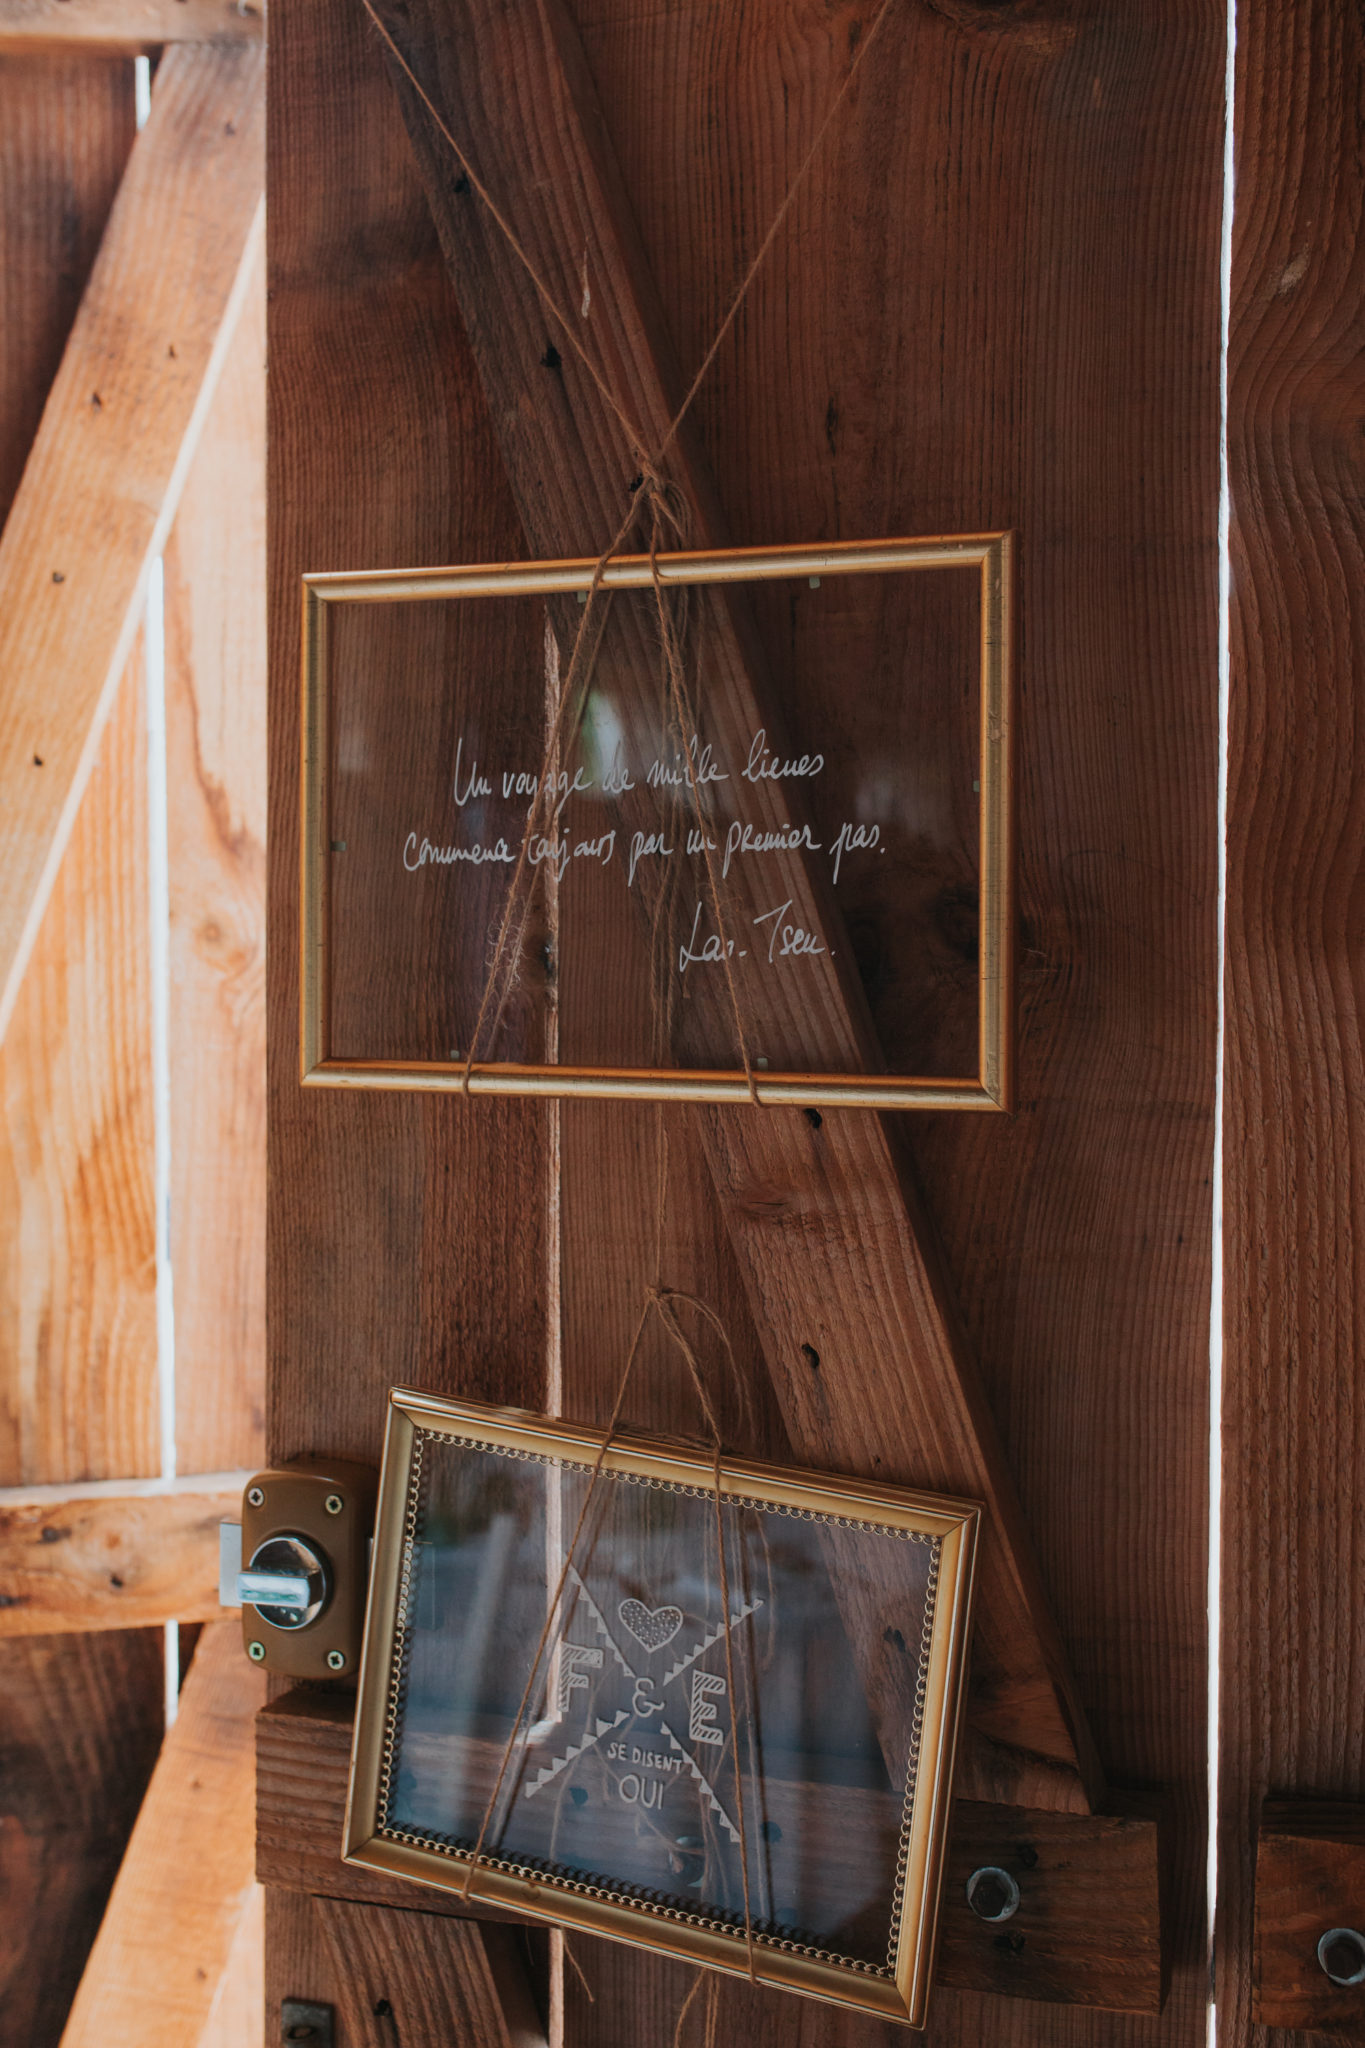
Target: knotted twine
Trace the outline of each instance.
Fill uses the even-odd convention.
[[[687,517],[680,492],[665,476],[665,462],[688,413],[895,1],[884,0],[852,61],[657,447],[644,434],[618,399],[495,198],[443,119],[372,2],[362,0],[367,15],[530,281],[538,297],[624,432],[641,470],[630,508],[595,564],[550,724],[535,797],[530,807],[464,1066],[461,1091],[468,1096],[478,1046],[492,1005],[495,1032],[506,1009],[530,914],[531,891],[522,891],[531,845],[554,794],[549,775],[565,739],[577,736],[596,650],[594,613],[611,563],[644,510],[649,511],[648,556],[662,651],[664,700],[678,733],[721,947],[730,1004],[751,1105],[761,1103],[734,974],[721,889],[717,880],[695,760],[696,718],[688,697],[683,649],[666,599],[658,560],[665,525],[682,538]],[[742,1395],[744,1390],[724,1321],[705,1300],[662,1283],[663,1225],[667,1187],[667,1147],[660,1105],[656,1105],[656,1263],[597,1455],[466,1872],[462,1895],[467,1900],[607,1452],[615,1435],[646,1329],[653,1314],[684,1359],[711,1437],[715,1521],[723,1613],[731,1611],[722,1507],[722,1436],[699,1360],[676,1312],[684,1303],[698,1311],[719,1337]],[[725,1631],[732,1751],[737,1786],[747,1974],[757,1984],[731,1631]],[[714,2048],[717,2013],[715,1980],[699,1973],[677,2017],[675,2044],[703,1981],[707,1984],[706,2045]],[[577,1959],[569,1958],[588,1989]],[[502,972],[510,951],[512,974]]]
[[[658,445],[654,447],[616,395],[503,210],[434,103],[371,0],[362,0],[366,13],[526,275],[542,304],[625,434],[641,473],[630,508],[595,565],[549,730],[535,799],[530,807],[473,1033],[464,1061],[462,1092],[468,1095],[478,1046],[492,1006],[495,1030],[506,1009],[530,912],[529,891],[518,919],[517,909],[532,844],[554,795],[547,777],[564,738],[576,734],[589,684],[594,610],[606,571],[646,506],[650,517],[648,548],[667,679],[666,700],[681,726],[680,737],[722,951],[728,992],[749,1100],[756,1107],[761,1100],[730,958],[730,949],[693,755],[696,732],[683,680],[681,656],[668,614],[657,557],[663,520],[680,530],[679,493],[664,477],[667,456],[783,224],[896,0],[885,0],[859,45],[835,94]],[[516,925],[516,944],[510,947],[511,972],[500,977]]]

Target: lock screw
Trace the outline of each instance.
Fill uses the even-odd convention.
[[[336,1493],[331,1493],[326,1498],[324,1504],[327,1514],[335,1516],[343,1513],[344,1503],[342,1496]]]
[[[265,1646],[260,1641],[252,1641],[247,1644],[247,1654],[252,1661],[259,1663],[264,1661],[266,1654]]]
[[[327,1666],[333,1671],[340,1671],[345,1667],[346,1659],[343,1651],[335,1649],[327,1654]]]
[[[264,1505],[265,1496],[262,1487],[254,1485],[248,1489],[246,1498],[249,1506],[253,1508],[259,1508]]]

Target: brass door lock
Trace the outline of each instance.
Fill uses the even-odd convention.
[[[269,1671],[295,1678],[320,1680],[353,1676],[359,1665],[377,1481],[374,1469],[348,1461],[310,1459],[255,1475],[244,1491],[241,1524],[220,1524],[220,1602],[241,1607],[246,1655]]]

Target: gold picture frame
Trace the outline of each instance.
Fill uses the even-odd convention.
[[[773,1752],[779,1780],[768,1773],[769,1676],[735,1679],[735,1666],[709,1648],[747,1618],[725,1656],[748,1658],[747,1673],[770,1673],[780,1632],[784,1655],[810,1670],[813,1638],[802,1632],[811,1611],[810,1579],[845,1586],[843,1619],[834,1627],[864,1660],[851,1684],[865,1687],[870,1673],[880,1672],[882,1732],[873,1745],[879,1772],[914,1713],[902,1771],[887,1763],[879,1796],[882,1819],[876,1856],[865,1833],[846,1824],[847,1807],[826,1806],[839,1824],[802,1819],[810,1835],[788,1841],[789,1869],[828,1889],[835,1946],[855,1946],[840,1916],[854,1911],[836,1869],[840,1852],[865,1888],[874,1887],[881,1914],[876,1955],[829,1953],[778,1919],[748,1925],[758,1982],[917,2027],[925,2023],[981,1509],[978,1506],[858,1479],[824,1476],[725,1456],[717,1474],[711,1453],[673,1440],[603,1432],[511,1409],[393,1389],[386,1429],[343,1848],[352,1864],[468,1895],[474,1903],[551,1921],[740,1976],[748,1974],[750,1944],[738,1912],[703,1903],[726,1895],[694,1887],[691,1911],[675,1895],[684,1881],[664,1871],[663,1891],[653,1863],[645,1868],[647,1883],[613,1877],[602,1841],[620,1840],[624,1821],[613,1797],[638,1798],[641,1772],[611,1780],[610,1748],[627,1760],[642,1753],[598,1740],[605,1733],[624,1737],[638,1726],[624,1706],[639,1706],[641,1680],[633,1665],[622,1682],[612,1663],[627,1668],[585,1581],[597,1568],[591,1552],[579,1544],[581,1604],[571,1610],[551,1589],[563,1592],[588,1507],[615,1485],[616,1504],[603,1508],[599,1536],[609,1563],[593,1583],[613,1617],[622,1587],[646,1590],[614,1560],[659,1556],[658,1543],[674,1562],[648,1581],[664,1598],[653,1608],[631,1599],[618,1610],[632,1634],[619,1636],[636,1664],[658,1670],[662,1696],[683,1669],[708,1654],[716,1672],[702,1681],[707,1694],[725,1698],[727,1669],[751,1716],[744,1743],[722,1708],[703,1706],[690,1751],[715,1764],[714,1787],[749,1822],[749,1856],[783,1831],[755,1817],[779,1809],[793,1830],[792,1811],[809,1816],[819,1798],[870,1796],[796,1787],[805,1804],[793,1809],[790,1748]],[[528,1861],[514,1830],[545,1779],[555,1780],[560,1808],[595,1831],[582,1838],[589,1860]],[[657,1860],[702,1794],[698,1771],[651,1698],[643,1728],[669,1739],[677,1775],[652,1801],[660,1809],[647,1852]],[[564,1656],[571,1625],[607,1648],[572,1650],[620,1688],[634,1679],[636,1697],[624,1695],[614,1716],[605,1692],[578,1701],[585,1741],[564,1706],[581,1676],[551,1678],[552,1653]],[[697,1577],[691,1541],[710,1529],[732,1557],[730,1580]],[[436,1833],[436,1809],[462,1769],[478,1784],[456,1796],[467,1802],[460,1832]],[[719,1627],[714,1602],[699,1599],[685,1622],[680,1587],[727,1585],[730,1614]],[[505,1777],[512,1847],[485,1831]],[[487,1531],[510,1519],[526,1549],[510,1562]],[[888,1708],[885,1673],[896,1653],[884,1646],[897,1638],[900,1705]],[[481,1666],[492,1678],[472,1680],[480,1705],[456,1697],[483,1644]],[[480,1828],[477,1813],[505,1735],[506,1751]],[[918,1661],[912,1668],[899,1627],[883,1625],[896,1615],[912,1639],[919,1634]],[[571,1781],[591,1765],[601,1774],[593,1795]],[[763,1557],[767,1578],[745,1578],[744,1558]],[[768,1635],[760,1637],[760,1585],[769,1596]],[[502,1719],[490,1719],[487,1691],[500,1689]],[[676,1659],[675,1670],[650,1665],[650,1650]],[[656,1550],[641,1549],[637,1528],[653,1528]],[[750,1863],[744,1864],[744,1919],[749,1920]],[[559,1701],[559,1734],[531,1714],[554,1716]],[[783,1545],[795,1545],[798,1565],[781,1563]],[[571,1490],[577,1488],[584,1512],[573,1523]],[[761,1873],[753,1876],[756,1915],[763,1895]],[[727,1851],[733,1907],[735,1850]],[[504,1633],[488,1637],[489,1612]],[[663,1765],[669,1759],[645,1753],[642,1762]],[[847,1720],[835,1723],[847,1751]],[[534,1647],[539,1617],[546,1617],[540,1644]],[[773,1809],[769,1800],[786,1795],[789,1804]],[[718,1759],[724,1753],[733,1775],[726,1777]]]
[[[601,572],[603,590],[648,589],[656,569],[662,585],[723,584],[974,566],[980,582],[978,1072],[959,1077],[758,1071],[752,1081],[761,1103],[821,1107],[1003,1111],[1013,1109],[1015,1045],[1013,715],[1013,535],[1000,531],[984,535],[681,553],[613,558]],[[339,605],[588,592],[599,564],[585,559],[413,570],[307,574],[303,579],[301,803],[301,1080],[305,1086],[559,1097],[577,1096],[738,1103],[750,1100],[750,1080],[742,1070],[525,1064],[487,1060],[412,1061],[339,1059],[331,1053],[329,983],[329,611]]]

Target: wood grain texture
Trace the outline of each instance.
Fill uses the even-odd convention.
[[[1158,1827],[1147,1811],[1102,1816],[1065,1815],[959,1800],[954,1805],[939,1938],[938,1982],[950,1987],[994,1991],[1008,1998],[1156,2013],[1163,1997]],[[296,1689],[268,1706],[257,1722],[257,1877],[268,1886],[465,1918],[488,1918],[482,1907],[475,1915],[454,1895],[341,1861],[354,1700]],[[574,1934],[595,1957],[598,2024],[614,2028],[613,2007],[639,2014],[641,1994],[666,1999],[669,1985],[690,1980],[689,1968]],[[965,1881],[982,1864],[1007,1868],[1021,1887],[1020,1908],[1008,1926],[987,1926],[968,1907]],[[764,1991],[758,2006],[791,2021],[801,2002]],[[723,1991],[727,2016],[745,2025],[733,2000],[740,1988],[727,1980]],[[859,1830],[854,1826],[844,1847],[856,1856]]]
[[[113,1495],[18,1507],[0,1505],[0,1638],[47,1633],[157,1626],[171,1620],[218,1621],[222,1614],[218,1599],[219,1523],[240,1518],[241,1492],[196,1490],[191,1483],[159,1495]]]
[[[160,1470],[157,1394],[145,691],[140,641],[107,726],[0,1057],[0,1478],[7,1485],[138,1476]]]
[[[338,2048],[460,2048],[544,2048],[545,2035],[527,1986],[502,1931],[427,1915],[272,1891],[267,1893],[267,2014],[274,2019],[285,1997],[312,2000],[333,2007]]]
[[[1004,1463],[913,1184],[869,1115],[832,1116],[848,1169],[833,1183],[802,1113],[747,1111],[706,1115],[702,1124],[752,1314],[798,1459],[986,1500],[977,1583],[976,1670],[986,1707],[968,1706],[973,1742],[964,1763],[993,1791],[1002,1781],[1036,1801],[1081,1806],[1102,1784]],[[662,442],[681,389],[657,296],[572,24],[556,5],[533,16],[495,6],[467,6],[455,17],[410,5],[389,23],[446,123],[500,193],[515,192],[515,229],[561,303],[572,306],[575,265],[593,282],[590,346],[652,448]],[[639,456],[590,382],[567,360],[552,401],[528,409],[521,394],[544,383],[546,310],[516,257],[467,192],[459,163],[400,74],[397,81],[532,555],[595,554],[619,523],[623,480]],[[770,994],[756,1024],[777,1066],[800,1065],[803,1039],[813,1063],[838,1070],[868,1055],[867,1002],[842,967],[807,986],[811,1014],[792,1020]],[[753,732],[780,730],[781,707],[728,610],[717,605],[705,647],[717,674],[706,712],[724,757],[743,759]],[[710,474],[690,428],[676,440],[667,465],[687,491],[697,546],[725,541]],[[830,959],[854,957],[797,860],[771,886],[798,901],[802,924],[827,935]],[[918,1399],[887,1408],[878,1400],[887,1358],[905,1358]],[[827,1360],[817,1428],[808,1428],[806,1341]],[[849,1253],[886,1243],[869,1285]],[[774,784],[763,823],[788,823],[789,799]],[[801,1214],[800,1256],[782,1260],[792,1211]],[[581,1030],[568,986],[561,989],[561,1030]],[[530,188],[559,195],[554,209],[524,202]],[[1005,1750],[977,1763],[978,1744]],[[1030,1776],[1019,1777],[1021,1758],[1038,1758]],[[875,1416],[876,1451],[863,1440]],[[826,1325],[829,1349],[811,1333]]]
[[[0,524],[10,506],[97,251],[135,133],[133,66],[129,61],[81,55],[28,56],[1,54],[0,71]]]
[[[217,1621],[204,1630],[180,1698],[179,1713],[166,1738],[62,2036],[63,2048],[143,2048],[197,2041],[209,2018],[242,1919],[252,1903],[253,1722],[264,1695],[264,1676],[243,1657],[237,1624]]]
[[[299,576],[323,563],[397,562],[458,556],[485,534],[510,554],[517,535],[420,189],[385,80],[369,62],[360,25],[316,0],[305,0],[282,16],[272,52],[270,271],[271,695],[269,1044],[271,1161],[269,1455],[276,1464],[310,1450],[378,1463],[389,1386],[402,1383],[540,1407],[545,1393],[548,1192],[544,1117],[518,1107],[378,1096],[365,1100],[300,1089],[298,1074],[297,933]]]
[[[268,1454],[274,1463],[311,1451],[378,1461],[389,1387],[402,1382],[537,1408],[546,1402],[549,1205],[548,1117],[516,1106],[302,1091],[298,1079],[297,906],[299,577],[322,566],[455,560],[485,548],[511,556],[519,535],[411,155],[386,81],[372,61],[359,15],[317,0],[296,0],[272,22],[269,151],[270,829],[268,970],[270,1109]],[[369,2001],[352,2009],[356,1946],[369,1918],[354,1909],[342,1935],[307,1903],[272,1898],[267,1924],[268,1996],[311,1995],[356,2011],[357,2039],[394,2047]],[[364,1957],[387,1956],[382,1994],[402,2008],[402,2048],[423,2040],[420,2004],[451,1971],[448,1952],[426,1947],[395,1990],[389,1963],[404,1956],[402,1929],[425,1917],[405,1912],[378,1916]],[[402,690],[403,675],[379,669],[377,687]]]
[[[1365,1806],[1326,1801],[1266,1801],[1257,1840],[1251,2001],[1252,2017],[1259,2027],[1327,2035],[1357,2041],[1365,2040],[1365,1984],[1337,1985],[1322,1970],[1317,1951],[1320,1940],[1334,1929],[1349,1928],[1365,1942]],[[1354,1975],[1362,1958],[1347,1951],[1337,1975]]]
[[[1356,144],[1365,79],[1365,36],[1358,10],[1328,0],[1301,0],[1278,10],[1239,7],[1234,235],[1229,378],[1232,598],[1228,825],[1224,1494],[1220,2004],[1225,2042],[1280,2040],[1250,2026],[1256,1821],[1265,1795],[1359,1801],[1365,1794],[1365,1392],[1359,1363],[1365,1318],[1365,1255],[1359,1227],[1362,1037],[1361,873],[1365,854],[1365,779],[1359,721],[1362,663],[1360,410],[1365,403],[1365,256],[1360,239],[1365,173]]]
[[[150,1404],[153,1349],[146,890],[145,739],[140,651],[132,654],[37,945],[10,1043],[0,1054],[0,1470],[3,1480],[149,1469],[156,1456]],[[29,2048],[55,2045],[161,1740],[164,1693],[160,1629],[39,1637],[3,1644],[0,1660],[0,2032]],[[5,54],[0,57],[0,519],[8,513],[134,138],[132,63],[95,54]]]
[[[1114,1778],[1173,1787],[1179,1840],[1168,1910],[1178,1953],[1171,1997],[1160,2023],[995,2005],[939,1987],[930,2021],[935,2043],[1202,2040],[1203,1556],[1213,1017],[1217,222],[1223,26],[1213,7],[906,8],[857,94],[850,121],[803,195],[699,405],[699,419],[737,542],[1010,525],[1021,536],[1021,1111],[1015,1119],[919,1118],[905,1125],[1103,1758]],[[684,364],[696,363],[841,74],[858,8],[737,20],[720,6],[660,20],[650,9],[579,9],[588,56]],[[841,714],[849,682],[836,670],[796,715],[813,729]],[[886,1362],[883,1403],[903,1401],[903,1371]]]
[[[1118,2048],[1203,2041],[1204,1497],[1213,1022],[1217,233],[1221,148],[1222,12],[1216,5],[948,6],[896,9],[893,39],[854,95],[843,135],[801,200],[699,403],[699,424],[735,539],[743,543],[1012,526],[1022,535],[1024,1037],[1018,1119],[917,1119],[913,1150],[1102,1751],[1118,1778],[1172,1787],[1177,1837],[1169,1911],[1178,1946],[1172,1995],[1159,2022],[939,1990],[929,2036],[939,2048]],[[283,522],[272,593],[274,742],[272,1042],[277,1137],[271,1283],[288,1309],[272,1354],[272,1449],[369,1450],[386,1377],[522,1400],[544,1328],[525,1240],[521,1145],[545,1113],[476,1105],[494,1154],[474,1149],[464,1104],[297,1100],[293,863],[298,570],[506,558],[520,547],[465,343],[448,305],[367,32],[297,0],[272,27],[272,479]],[[574,9],[680,357],[695,362],[831,96],[872,5],[660,9],[632,0]],[[637,1957],[603,1950],[616,1974],[593,2008],[567,1983],[568,2041],[669,2042],[677,2007]],[[585,1218],[563,1283],[587,1309],[599,1269],[611,1319],[634,1291],[640,1233],[614,1194],[597,1241]],[[788,2039],[869,2047],[882,2031],[782,2000]],[[818,730],[853,694],[836,671],[794,714]],[[904,1401],[905,1367],[894,1354],[879,1361],[878,1411]],[[644,1137],[623,1121],[602,1138],[638,1150]],[[544,400],[542,382],[518,394],[528,418]],[[722,1255],[703,1243],[697,1270],[718,1273]]]
[[[0,0],[0,52],[38,48],[105,48],[127,53],[152,52],[165,45],[188,42],[259,42],[263,36],[265,9],[257,0]]]
[[[174,1275],[177,1467],[190,1472],[260,1464],[264,1456],[265,1342],[265,815],[266,811],[265,424],[265,308],[263,244],[185,487],[164,558],[170,936],[171,1238]]]
[[[265,2023],[264,1946],[265,1932],[265,1889],[255,1885],[238,1925],[214,2002],[196,2048],[276,2048],[273,2038],[267,2042]]]
[[[481,1907],[473,1913],[456,1899],[428,1892],[405,1881],[340,1861],[355,1706],[354,1695],[293,1688],[264,1709],[257,1723],[257,1877],[265,1886],[484,1920],[502,1920],[508,1916]]]
[[[0,2003],[6,2040],[24,2048],[55,2048],[161,1743],[164,1713],[163,1642],[161,1630],[32,1638],[0,1645]]]
[[[0,852],[7,883],[0,909],[0,1036],[4,1033],[136,630],[149,564],[164,542],[239,304],[245,256],[262,190],[263,54],[256,47],[185,47],[170,51],[159,68],[150,118],[138,138],[0,543]]]

